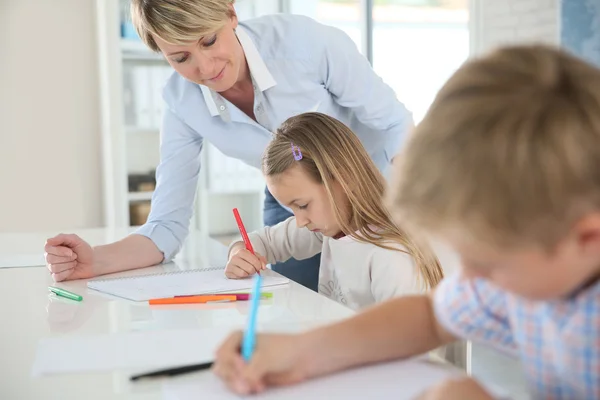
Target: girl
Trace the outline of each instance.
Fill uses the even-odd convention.
[[[318,285],[318,292],[356,310],[363,308],[399,295],[416,294],[433,288],[443,277],[442,270],[433,252],[423,245],[419,245],[392,221],[382,201],[385,184],[383,177],[354,133],[340,121],[321,113],[305,113],[288,119],[279,129],[263,155],[262,168],[269,190],[280,203],[292,209],[295,215],[278,224],[249,234],[256,256],[245,249],[243,242],[235,242],[230,247],[230,254],[225,273],[228,278],[245,278],[265,268],[267,263],[283,262],[291,258],[306,259],[322,252]]]

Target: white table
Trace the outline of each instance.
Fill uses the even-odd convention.
[[[74,399],[163,399],[161,383],[157,381],[130,384],[128,371],[115,371],[104,373],[85,373],[37,378],[31,378],[31,369],[39,340],[50,337],[129,332],[136,330],[154,330],[222,327],[235,326],[246,316],[236,307],[245,307],[244,302],[230,303],[226,307],[186,306],[186,310],[153,311],[147,305],[113,298],[87,289],[85,281],[72,281],[59,285],[83,295],[84,299],[81,303],[58,301],[48,295],[47,286],[54,283],[45,267],[2,268],[2,260],[10,260],[19,255],[42,253],[45,239],[53,233],[0,234],[0,313],[2,320],[0,339],[0,399]],[[295,283],[288,286],[273,290],[274,295],[266,312],[273,327],[293,323],[306,328],[352,316],[352,311]],[[188,239],[179,259],[179,267],[173,264],[127,272],[122,274],[144,274],[166,269],[198,267],[210,265],[223,265],[227,254],[225,246],[194,231]],[[76,231],[93,245],[116,240],[126,235],[128,231],[110,231],[103,229]]]

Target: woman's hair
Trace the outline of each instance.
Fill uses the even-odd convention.
[[[223,27],[228,19],[234,15],[230,6],[235,0],[131,0],[131,14],[132,22],[138,34],[144,43],[151,49],[156,52],[160,51],[152,35],[154,35],[171,44],[179,45],[199,40],[202,37],[214,33]]]
[[[336,218],[344,233],[359,241],[372,244],[382,248],[400,251],[392,242],[402,245],[413,258],[420,271],[419,281],[424,288],[433,288],[443,277],[443,272],[434,254],[425,244],[419,245],[393,222],[383,203],[385,180],[354,133],[340,121],[321,113],[311,112],[292,117],[283,123],[263,155],[262,168],[264,175],[272,177],[283,173],[294,166],[299,166],[316,182],[324,185]],[[333,182],[339,182],[348,199],[334,198]],[[339,205],[343,202],[348,203],[348,215],[344,215]]]

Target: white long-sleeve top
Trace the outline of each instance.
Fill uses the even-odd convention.
[[[321,252],[318,292],[355,310],[364,308],[397,296],[419,294],[423,293],[417,278],[418,271],[413,259],[400,244],[391,241],[389,245],[400,250],[389,250],[371,244],[360,242],[349,236],[338,239],[327,237],[304,228],[297,228],[295,217],[291,217],[275,226],[265,228],[248,234],[254,250],[267,258],[267,262],[271,264],[285,261],[292,257],[299,259],[309,258]],[[445,360],[461,368],[466,368],[466,346],[464,340],[430,351],[430,356],[437,360]],[[436,245],[434,249],[445,271],[458,268],[458,260],[453,252],[446,248]]]
[[[321,252],[318,292],[355,310],[361,309],[397,296],[422,293],[417,280],[417,268],[411,256],[405,252],[400,244],[390,242],[390,245],[400,250],[389,250],[371,244],[360,242],[349,236],[338,239],[327,237],[304,228],[297,228],[295,216],[290,218],[274,226],[265,228],[248,234],[254,250],[267,258],[267,262],[271,264],[285,261],[292,257],[300,260],[309,258]]]

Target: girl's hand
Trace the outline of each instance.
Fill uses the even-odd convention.
[[[258,253],[253,254],[245,248],[242,242],[238,242],[241,244],[237,244],[231,249],[230,256],[225,269],[225,274],[227,278],[234,279],[246,278],[262,270],[266,269],[266,258]]]

